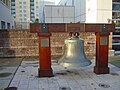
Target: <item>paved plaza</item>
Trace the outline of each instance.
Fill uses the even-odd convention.
[[[18,59],[20,60],[19,63],[21,65],[14,67],[14,66],[6,70],[6,72],[10,72],[12,73],[10,76],[6,77],[6,83],[5,80],[2,82],[1,82],[2,78],[0,78],[0,82],[6,84],[7,85],[3,87],[7,87],[8,84],[10,88],[11,87],[17,87],[17,90],[120,90],[120,68],[117,67],[111,64],[109,64],[110,70],[110,74],[105,74],[97,75],[94,73],[93,72],[93,68],[95,64],[94,65],[94,60],[90,60],[92,61],[92,64],[90,66],[79,68],[74,68],[68,69],[63,67],[59,65],[55,62],[52,63],[53,73],[54,71],[54,77],[48,78],[39,78],[38,75],[38,62],[39,62],[37,58],[25,58],[24,60],[22,59]],[[21,60],[23,60],[21,64],[20,63]],[[0,72],[2,72],[1,69]]]

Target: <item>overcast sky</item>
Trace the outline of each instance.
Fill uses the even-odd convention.
[[[60,0],[55,0],[55,4],[58,4]]]

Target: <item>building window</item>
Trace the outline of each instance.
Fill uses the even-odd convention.
[[[38,4],[38,2],[35,3]]]
[[[23,4],[26,4],[26,2],[23,2]]]
[[[36,14],[37,18],[39,15],[40,14]]]
[[[26,11],[27,10],[24,10],[24,14]]]
[[[34,14],[31,14],[32,17],[34,17]]]
[[[31,6],[31,9],[34,9],[34,6]]]
[[[11,9],[15,9],[15,6],[11,6]]]
[[[113,10],[120,10],[120,4],[113,4]]]
[[[22,8],[22,6],[19,6],[19,8]]]
[[[22,18],[18,19],[21,21],[19,22],[22,22]]]
[[[19,2],[19,4],[22,4],[22,2]]]
[[[10,23],[7,23],[7,29],[10,29]]]
[[[26,17],[26,14],[23,15]]]
[[[39,8],[37,5],[36,8]]]
[[[26,9],[26,6],[24,6],[24,9]]]
[[[20,17],[22,17],[22,14],[19,14]]]
[[[25,19],[24,17],[24,21],[27,21],[26,17]]]
[[[39,13],[39,10],[36,10],[36,13]]]
[[[5,29],[6,27],[5,22],[3,21],[1,21],[1,29]]]
[[[22,12],[22,10],[19,10],[19,12]]]

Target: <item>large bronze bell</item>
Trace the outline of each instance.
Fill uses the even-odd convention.
[[[71,37],[67,39],[65,39],[64,52],[64,53],[62,57],[58,62],[58,64],[59,64],[65,67],[82,67],[87,66],[91,64],[90,60],[87,59],[84,52],[84,40],[83,40],[78,37],[79,35],[79,33],[70,33],[70,35]]]

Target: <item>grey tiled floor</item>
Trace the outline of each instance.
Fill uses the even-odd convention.
[[[54,77],[48,78],[39,78],[37,77],[38,65],[38,61],[23,61],[21,65],[15,75],[10,85],[10,87],[17,87],[18,89],[19,90],[120,90],[120,68],[118,68],[110,64],[109,63],[110,70],[110,74],[105,74],[97,75],[94,73],[93,72],[94,62],[89,66],[82,68],[66,69],[61,66],[60,67],[57,63],[53,63],[52,68],[54,72]]]

